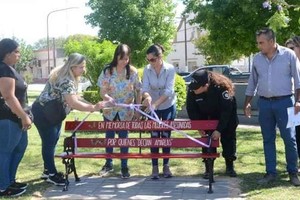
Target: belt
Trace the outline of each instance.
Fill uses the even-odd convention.
[[[260,96],[260,98],[266,100],[271,101],[280,100],[284,98],[290,97],[293,95],[291,94],[289,95],[280,96],[268,97]]]

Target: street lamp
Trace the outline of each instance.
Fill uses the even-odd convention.
[[[49,17],[52,13],[62,11],[71,9],[75,9],[79,7],[69,7],[67,8],[66,8],[55,10],[52,11],[47,14],[47,41],[48,57],[48,73],[50,74],[51,69],[50,66],[50,52],[49,37]]]

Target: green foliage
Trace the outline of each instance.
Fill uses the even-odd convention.
[[[182,108],[185,104],[186,100],[186,87],[184,79],[180,76],[176,74],[175,79],[175,92],[177,97],[176,108],[178,110],[182,110]],[[143,78],[143,68],[139,68],[141,69],[138,69],[138,74],[141,79]]]
[[[278,15],[278,10],[275,4],[273,4],[270,10],[262,7],[264,0],[193,0],[184,0],[184,4],[186,4],[186,12],[192,12],[196,15],[194,19],[189,22],[199,24],[200,27],[208,31],[207,40],[208,40],[204,45],[199,45],[203,39],[200,38],[197,44],[206,57],[210,58],[209,63],[216,63],[220,61],[232,60],[240,58],[242,56],[248,56],[257,51],[255,39],[255,32],[263,27],[266,27],[268,20],[270,25],[275,26],[277,35],[277,41],[282,44],[289,37],[294,34],[300,34],[300,27],[298,22],[299,16],[299,11],[295,11],[294,7],[284,7],[284,13]],[[288,4],[299,4],[299,0],[288,0]],[[290,20],[288,26],[284,25],[286,15]]]
[[[49,39],[49,48],[53,48],[55,44],[55,48],[63,48],[64,45],[67,39],[63,37],[57,37],[59,38],[55,38],[54,43],[53,45],[53,38]],[[44,49],[48,48],[47,42],[47,38],[44,38],[40,39],[36,42],[34,43],[33,48],[36,49]]]
[[[93,90],[89,91],[84,91],[83,94],[83,98],[87,101],[93,104],[94,104],[102,100],[100,96],[99,91],[95,90],[91,91]]]
[[[100,39],[105,39],[122,43],[129,45],[132,50],[132,62],[138,69],[146,64],[144,59],[147,48],[154,43],[159,43],[163,45],[168,53],[171,49],[171,41],[176,33],[176,29],[174,21],[175,16],[175,12],[174,10],[175,6],[172,0],[121,0],[123,1],[115,0],[89,0],[88,4],[91,8],[93,12],[87,16],[88,23],[95,27],[100,27],[99,34]]]
[[[96,86],[97,80],[101,72],[105,65],[111,62],[116,46],[117,45],[115,45],[109,41],[105,40],[101,42],[99,42],[97,38],[92,36],[84,35],[75,35],[67,38],[67,40],[64,46],[65,51],[66,55],[68,55],[75,52],[80,53],[86,56],[87,63],[86,68],[87,68],[87,72],[84,77],[88,78],[91,82],[92,86]]]
[[[23,74],[23,77],[26,83],[28,84],[32,83],[33,79],[33,74],[27,71],[26,70]]]
[[[19,43],[19,47],[21,56],[20,59],[16,65],[16,69],[18,72],[25,71],[26,69],[27,64],[28,64],[33,60],[34,56],[34,54],[33,49],[31,45],[27,45],[25,41],[21,39],[21,40],[15,38],[15,40]]]
[[[184,79],[180,76],[176,74],[175,79],[175,91],[177,98],[176,107],[177,111],[180,110],[182,110],[182,107],[185,105],[187,92],[186,85]]]

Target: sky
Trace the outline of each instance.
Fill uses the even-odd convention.
[[[27,44],[32,44],[32,45],[40,39],[47,37],[47,16],[50,12],[55,11],[48,16],[48,28],[49,38],[58,37],[66,37],[75,34],[82,34],[97,35],[98,28],[93,28],[85,23],[85,19],[84,16],[90,14],[91,9],[85,5],[89,0],[1,0],[0,5],[1,10],[0,13],[0,38],[9,37],[7,38],[15,37],[19,39],[24,39]],[[178,3],[180,0],[173,0],[179,4],[177,16],[183,9],[182,4]],[[64,9],[66,8],[71,8],[67,10],[59,11],[54,10]]]

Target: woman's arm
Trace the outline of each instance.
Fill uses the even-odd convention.
[[[15,81],[13,78],[3,77],[1,78],[0,79],[0,92],[5,101],[13,113],[14,113],[21,119],[22,123],[22,128],[27,130],[30,126],[32,122],[28,115],[25,112],[22,107],[15,95]]]

